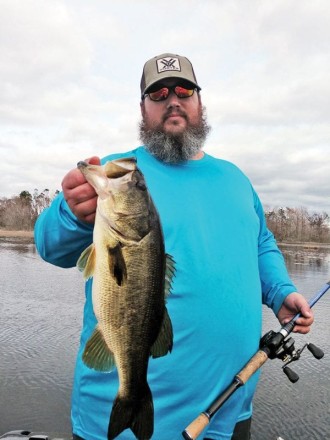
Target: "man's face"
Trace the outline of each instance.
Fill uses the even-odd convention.
[[[140,124],[140,138],[149,152],[160,160],[167,163],[177,164],[193,159],[200,159],[203,155],[202,148],[211,127],[207,124],[205,110],[202,106],[200,98],[196,91],[190,96],[186,98],[180,98],[171,90],[167,98],[162,101],[154,101],[148,96],[142,101],[141,106],[142,120]],[[174,79],[162,82],[163,87],[171,87],[179,85],[184,86]],[[157,87],[152,90],[156,91]]]
[[[147,95],[141,104],[142,121],[140,124],[140,138],[149,152],[160,160],[169,163],[177,164],[192,159],[200,159],[203,155],[201,149],[210,130],[208,123],[207,125],[205,110],[202,106],[199,94],[195,91],[192,96],[184,98],[179,98],[172,89],[166,100],[160,101],[154,101]],[[170,79],[161,83],[163,87],[185,86],[174,79]],[[152,90],[157,91],[157,87]]]
[[[166,100],[160,101],[152,101],[147,95],[141,104],[141,111],[146,129],[151,130],[156,129],[170,135],[176,135],[181,134],[190,126],[196,126],[200,121],[202,108],[198,93],[195,91],[191,97],[185,98],[179,98],[172,90]],[[169,87],[180,84],[175,78],[162,81],[159,88],[162,86]]]

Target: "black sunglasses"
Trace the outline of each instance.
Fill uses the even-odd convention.
[[[159,89],[155,91],[151,91],[143,95],[143,100],[147,95],[153,101],[163,101],[167,99],[171,91],[173,91],[176,95],[178,97],[182,99],[190,97],[194,94],[195,88],[188,88],[181,86],[176,85],[178,86],[168,87],[162,87]]]

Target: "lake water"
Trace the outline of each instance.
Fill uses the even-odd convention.
[[[82,275],[75,269],[60,269],[43,262],[37,254],[33,243],[22,239],[0,238],[1,295],[0,368],[0,435],[11,430],[24,429],[49,433],[53,432],[70,438],[70,399],[74,365],[79,339],[84,298]],[[253,440],[276,440],[277,435],[286,440],[321,440],[330,439],[330,389],[329,385],[330,363],[330,333],[329,329],[330,303],[330,293],[327,293],[314,308],[316,321],[310,334],[306,336],[294,335],[297,349],[307,342],[312,342],[326,351],[323,360],[316,360],[306,348],[300,360],[290,365],[300,375],[300,380],[295,384],[290,383],[282,371],[282,362],[276,359],[268,362],[264,365],[254,404]],[[330,279],[330,249],[305,249],[293,247],[282,247],[289,271],[299,290],[309,298]],[[263,333],[271,329],[277,331],[280,327],[271,312],[265,309]]]

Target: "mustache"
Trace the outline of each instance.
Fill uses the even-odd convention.
[[[165,113],[163,116],[162,121],[165,122],[167,118],[174,114],[182,117],[188,120],[188,116],[187,116],[186,112],[179,108],[175,109],[171,108],[169,108]]]

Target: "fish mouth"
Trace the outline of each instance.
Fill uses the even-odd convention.
[[[103,166],[91,164],[85,161],[80,161],[77,163],[77,167],[85,177],[88,183],[93,186],[96,192],[101,199],[105,199],[111,195],[112,190],[116,189],[121,185],[129,182],[132,178],[133,173],[137,170],[136,162],[136,158],[131,157],[129,158],[123,158],[106,162]]]
[[[135,157],[131,157],[127,158],[122,158],[115,160],[107,162],[104,166],[106,176],[109,178],[117,178],[122,177],[129,173],[136,170],[137,168],[136,163],[137,165],[137,161]]]
[[[94,188],[98,195],[102,198],[106,198],[108,194],[108,180],[103,167],[99,165],[95,165],[91,164],[85,161],[79,161],[77,164],[77,168],[81,171],[88,183]]]
[[[94,175],[102,176],[106,177],[102,166],[98,165],[89,164],[88,162],[84,161],[80,161],[77,163],[77,167],[85,176],[87,181],[88,179],[89,181],[88,176],[96,176]]]
[[[90,164],[85,161],[80,161],[77,163],[77,167],[81,172],[85,173],[87,169],[91,171],[98,172],[100,175],[100,171],[102,168],[104,174],[109,178],[115,178],[122,177],[126,174],[137,169],[137,159],[134,157],[130,157],[128,158],[122,158],[111,161],[109,161],[104,165],[96,165]]]

